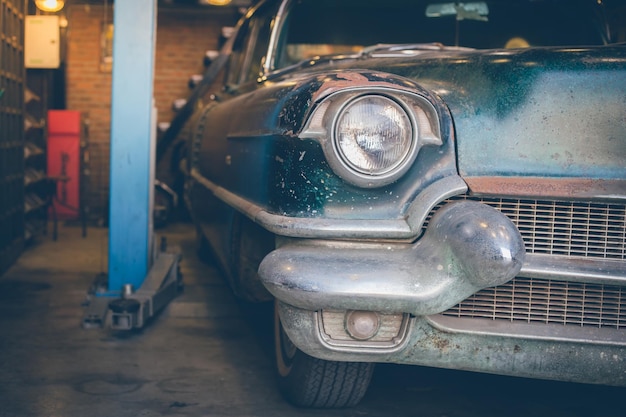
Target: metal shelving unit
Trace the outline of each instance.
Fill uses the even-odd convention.
[[[50,205],[51,193],[51,185],[46,174],[46,137],[47,95],[49,74],[47,70],[27,69],[24,96],[25,103],[24,122],[24,202],[25,238],[27,242],[31,239],[46,232],[47,220],[47,211]]]
[[[23,0],[0,0],[0,273],[4,272],[20,254],[23,248],[25,231],[24,212],[24,83],[25,78],[24,59],[24,22],[27,1]]]

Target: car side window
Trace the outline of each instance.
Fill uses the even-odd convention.
[[[256,80],[261,75],[262,67],[266,59],[273,22],[274,11],[266,7],[264,11],[260,9],[240,27],[233,48],[230,60],[230,66],[227,81],[228,85],[233,86]]]
[[[249,20],[246,20],[237,32],[236,36],[229,59],[227,75],[226,80],[226,84],[230,86],[233,85],[237,85],[240,77],[245,51],[245,40],[247,39]]]

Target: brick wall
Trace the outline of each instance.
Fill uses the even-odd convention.
[[[89,133],[91,165],[88,200],[92,216],[105,216],[108,204],[111,85],[111,73],[101,68],[101,32],[105,22],[113,23],[113,12],[111,7],[82,5],[75,5],[68,8],[67,13],[68,20],[66,70],[66,101],[68,109],[84,112],[89,123]],[[166,8],[158,12],[154,94],[158,113],[158,122],[170,122],[174,115],[171,106],[174,99],[187,97],[190,91],[187,84],[190,75],[204,72],[202,61],[205,50],[216,49],[221,27],[234,25],[239,15],[231,10],[220,10],[178,9]]]

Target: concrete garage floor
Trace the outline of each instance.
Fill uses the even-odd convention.
[[[158,232],[182,248],[185,291],[142,331],[137,333],[117,333],[107,329],[83,330],[80,326],[86,292],[94,277],[106,268],[107,229],[90,228],[83,239],[79,227],[61,226],[56,243],[46,235],[24,252],[16,264],[0,278],[0,416],[110,417],[143,416],[420,416],[455,417],[551,416],[612,417],[624,416],[625,389],[529,380],[415,367],[379,365],[366,399],[357,408],[346,410],[299,410],[283,402],[274,385],[270,333],[270,313],[269,308],[237,305],[216,268],[198,261],[195,254],[193,225],[176,224]]]

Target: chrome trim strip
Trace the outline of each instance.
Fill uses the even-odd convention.
[[[433,315],[425,317],[432,326],[441,331],[448,333],[506,337],[511,338],[517,338],[521,340],[546,340],[558,342],[583,342],[589,344],[626,346],[626,332],[617,330],[570,326],[551,325],[520,323],[513,323],[506,321],[497,321],[469,318],[460,318],[441,315]]]
[[[358,219],[354,220],[319,218],[302,218],[279,215],[270,213],[260,206],[249,201],[244,198],[225,189],[202,176],[196,168],[192,168],[190,175],[195,181],[209,190],[219,199],[228,205],[239,211],[269,231],[276,234],[289,237],[310,238],[378,239],[413,240],[421,234],[421,228],[424,220],[433,207],[441,201],[452,196],[465,193],[467,189],[465,182],[458,176],[450,176],[437,181],[426,188],[407,209],[407,219]]]
[[[518,276],[529,278],[538,278],[609,285],[622,285],[626,286],[626,262],[614,260],[595,258],[580,258],[564,257],[527,253],[521,270]]]
[[[262,69],[261,80],[275,69],[276,61],[276,56],[278,45],[278,35],[281,31],[286,19],[287,11],[292,5],[288,2],[283,2],[280,6],[276,14],[272,32],[270,36],[266,57],[270,58],[264,60]]]
[[[626,179],[603,179],[569,178],[523,177],[480,176],[466,176],[465,179],[473,195],[484,195],[501,197],[506,196],[528,198],[556,198],[615,201],[626,201]]]
[[[455,196],[465,194],[468,190],[467,185],[460,176],[450,176],[437,181],[424,189],[419,194],[410,205],[407,211],[407,222],[412,230],[419,234],[429,214],[435,206],[444,200]]]

